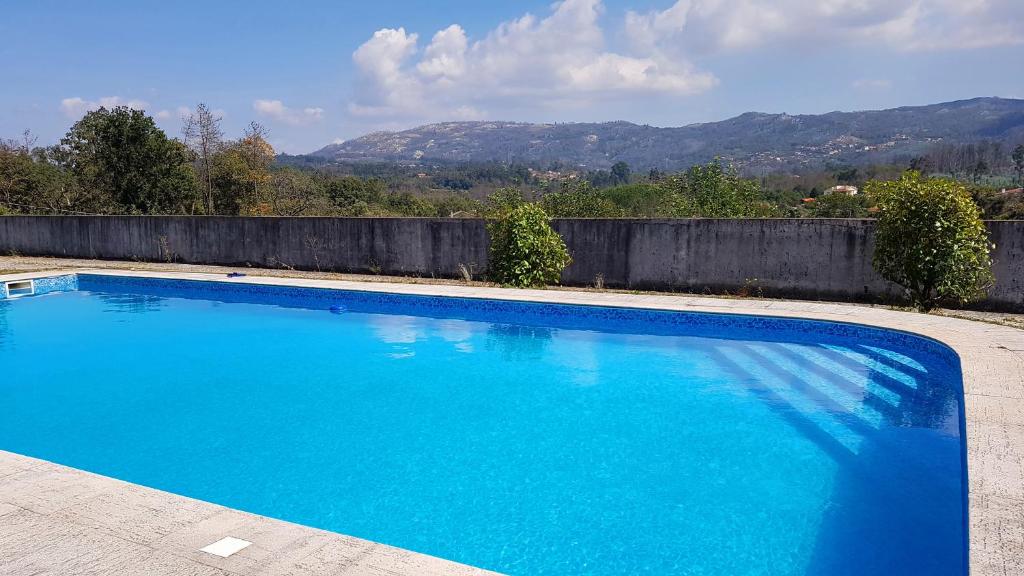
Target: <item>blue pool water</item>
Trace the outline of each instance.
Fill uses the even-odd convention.
[[[306,290],[79,276],[76,290],[0,302],[0,448],[248,511],[323,528],[512,574],[867,575],[896,574],[966,574],[960,366],[952,352],[937,343],[896,332],[814,322]]]

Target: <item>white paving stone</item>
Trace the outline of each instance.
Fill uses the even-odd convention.
[[[200,549],[200,551],[223,558],[227,558],[250,546],[251,542],[237,538],[228,536],[217,541]]]

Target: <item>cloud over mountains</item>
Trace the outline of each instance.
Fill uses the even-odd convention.
[[[474,41],[458,23],[436,32],[427,43],[405,27],[379,29],[351,55],[356,68],[354,97],[348,103],[349,115],[369,121],[469,120],[489,117],[512,104],[542,108],[584,105],[645,95],[685,96],[710,91],[720,84],[716,74],[699,63],[709,56],[790,46],[849,45],[899,51],[960,50],[1023,43],[1024,37],[1013,25],[1024,20],[1024,3],[1017,0],[786,0],[680,0],[662,10],[627,11],[624,16],[609,23],[601,0],[564,0],[553,5],[550,13],[542,17],[529,14],[502,23]]]

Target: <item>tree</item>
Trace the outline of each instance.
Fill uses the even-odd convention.
[[[437,215],[436,207],[429,201],[417,195],[407,192],[401,192],[397,193],[388,193],[383,196],[381,208],[384,214],[413,217],[432,217]]]
[[[760,200],[759,187],[756,181],[739,177],[734,169],[725,167],[716,160],[704,165],[693,166],[684,173],[663,180],[662,185],[667,187],[670,196],[671,216],[678,217],[740,218],[762,215],[766,207]]]
[[[344,215],[355,216],[366,216],[370,210],[370,206],[380,204],[386,192],[386,186],[384,182],[376,178],[364,179],[355,176],[346,175],[338,177],[324,176],[324,188],[331,201]]]
[[[665,188],[649,182],[639,182],[601,190],[602,195],[620,209],[622,213],[634,217],[661,217],[666,213],[667,205],[666,206],[667,196]]]
[[[834,176],[839,183],[851,183],[856,182],[859,176],[857,168],[853,167],[841,169],[834,174]]]
[[[244,137],[225,146],[213,156],[211,167],[211,183],[214,191],[213,200],[213,211],[217,213],[238,214],[261,214],[260,206],[268,202],[270,191],[267,187],[271,180],[270,168],[275,156],[273,148],[265,139],[265,131],[258,123],[252,123],[245,133]]]
[[[269,169],[275,158],[275,151],[267,140],[267,132],[263,126],[255,122],[251,122],[237,146],[247,168],[246,179],[249,193],[255,198],[260,198],[260,188],[270,180]]]
[[[309,173],[290,168],[285,168],[272,171],[270,183],[265,189],[264,200],[258,204],[256,213],[265,215],[298,216],[329,215],[333,209],[330,200],[321,183]]]
[[[1024,143],[1015,148],[1012,154],[1012,158],[1017,179],[1018,186],[1024,186]]]
[[[629,165],[623,161],[618,161],[611,168],[611,172],[612,178],[615,184],[624,184],[628,183],[631,175],[631,171]]]
[[[563,240],[550,226],[547,215],[539,205],[524,202],[502,212],[488,224],[491,279],[502,284],[523,288],[558,283],[562,271],[571,261]]]
[[[31,213],[52,214],[97,212],[100,208],[85,195],[65,170],[50,159],[52,155],[48,149],[31,148],[31,143],[0,140],[0,204],[6,213]]]
[[[588,181],[572,180],[566,180],[561,183],[560,189],[546,194],[541,198],[541,205],[549,216],[557,218],[605,218],[622,216],[622,211],[599,191],[593,188]]]
[[[168,138],[144,112],[124,107],[102,108],[88,113],[71,128],[54,153],[58,162],[65,166],[81,188],[101,196],[99,200],[107,205],[102,208],[121,213],[157,213],[180,212],[192,197],[193,179],[190,165],[191,155],[182,143]]]
[[[490,216],[499,218],[504,216],[504,214],[518,207],[527,202],[521,190],[514,188],[502,188],[497,190],[487,198],[488,212]]]
[[[979,159],[975,164],[972,169],[973,182],[977,184],[980,180],[982,176],[988,173],[989,167],[985,160]]]
[[[923,312],[929,310],[943,300],[961,304],[981,297],[993,282],[989,252],[992,247],[979,209],[964,186],[952,180],[923,178],[918,173],[910,172],[896,181],[870,181],[865,188],[877,202],[880,210],[875,237],[874,267],[883,277],[904,287],[908,292],[914,305]]]
[[[32,157],[31,152],[36,140],[29,131],[25,131],[21,140],[9,139],[0,140],[0,205],[5,207],[4,212],[19,212],[31,208],[33,200],[32,196],[36,177],[35,163]]]
[[[464,195],[448,195],[443,197],[435,199],[433,203],[435,210],[434,217],[479,217],[484,211],[484,206],[482,202]]]
[[[194,152],[196,165],[195,169],[205,201],[205,210],[207,214],[215,214],[214,156],[223,149],[223,133],[220,127],[221,117],[215,115],[204,103],[200,103],[197,107],[195,112],[183,118],[183,135],[187,146]]]
[[[909,166],[910,170],[919,172],[926,175],[932,172],[933,159],[927,155],[922,156],[917,156],[911,159]]]
[[[838,193],[834,193],[817,197],[811,205],[810,212],[812,217],[821,218],[864,218],[868,216],[868,203],[866,195],[850,195]]]

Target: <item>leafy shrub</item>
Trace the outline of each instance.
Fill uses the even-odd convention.
[[[663,183],[670,195],[671,217],[737,218],[767,216],[772,215],[766,212],[767,206],[760,198],[757,181],[740,177],[734,168],[724,166],[716,160],[704,165],[693,166],[684,173],[666,179]]]
[[[865,218],[869,216],[869,203],[866,196],[860,194],[852,196],[840,193],[818,196],[810,207],[810,215],[817,218]]]
[[[623,216],[622,211],[600,191],[592,187],[588,181],[575,181],[567,180],[562,182],[559,190],[552,191],[544,195],[541,200],[541,204],[547,214],[557,218],[611,218]]]
[[[909,172],[896,181],[872,181],[867,184],[867,192],[878,202],[879,210],[875,241],[874,267],[883,277],[906,288],[915,307],[926,312],[943,300],[961,304],[982,297],[993,281],[989,252],[992,247],[978,207],[962,184],[950,180],[922,178],[917,172]]]
[[[610,188],[602,191],[603,195],[614,204],[626,215],[634,217],[660,217],[666,214],[668,202],[668,192],[664,187],[654,183],[634,183]]]
[[[448,195],[428,199],[434,206],[437,217],[457,217],[476,216],[480,214],[485,210],[482,202],[464,195]]]
[[[526,201],[521,190],[514,188],[501,188],[489,195],[487,202],[487,211],[489,216],[494,217],[500,217],[515,208],[525,203]]]
[[[523,288],[558,283],[562,271],[571,261],[563,240],[550,226],[547,215],[540,206],[530,203],[521,203],[502,212],[487,225],[490,236],[490,273],[491,279],[502,284]]]

